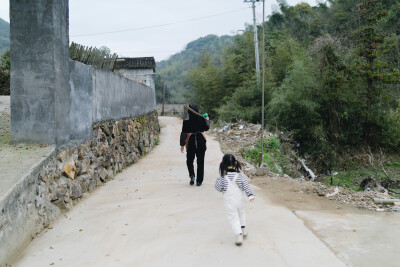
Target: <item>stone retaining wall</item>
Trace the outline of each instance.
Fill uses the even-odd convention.
[[[126,167],[134,163],[142,156],[152,149],[158,137],[160,129],[156,112],[151,112],[146,115],[131,119],[103,122],[95,124],[93,128],[95,138],[77,146],[59,148],[54,166],[50,166],[48,170],[44,172],[40,175],[40,179],[47,184],[49,200],[62,209],[68,209],[74,201],[82,197],[85,192],[90,192]]]
[[[39,233],[64,210],[71,208],[73,204],[81,199],[85,193],[90,192],[110,179],[124,168],[134,163],[142,156],[149,152],[158,141],[160,129],[157,112],[155,111],[138,117],[114,121],[99,122],[93,125],[93,138],[84,142],[68,144],[60,147],[38,165],[21,184],[9,197],[9,201],[0,203],[0,266],[8,266],[12,263],[35,236]]]

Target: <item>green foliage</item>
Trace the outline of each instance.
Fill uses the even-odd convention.
[[[254,123],[261,123],[261,114],[260,110],[261,100],[261,90],[254,78],[251,80],[247,80],[238,88],[236,90],[231,97],[228,102],[216,109],[219,118],[223,121],[237,121],[242,120]]]
[[[204,52],[202,56],[201,60],[198,66],[191,69],[188,75],[189,83],[194,87],[192,98],[197,104],[201,108],[202,112],[208,112],[212,118],[216,115],[214,110],[226,95],[227,93],[225,89],[222,85],[222,78],[220,69],[211,63],[211,58],[208,54]]]
[[[385,118],[384,116],[382,135],[381,134],[382,145],[385,147],[389,148],[394,151],[394,152],[399,150],[398,149],[400,146],[400,104],[399,107],[395,110],[393,110],[386,114]]]
[[[224,49],[232,44],[232,36],[224,36],[208,35],[191,42],[180,52],[163,61],[157,63],[157,72],[161,78],[161,82],[156,82],[156,92],[162,92],[163,81],[165,80],[167,89],[166,93],[168,96],[168,103],[186,103],[193,99],[193,94],[189,84],[188,75],[190,69],[201,61],[204,51],[211,55],[213,64],[220,64],[220,59]]]
[[[0,57],[0,95],[10,95],[10,51],[8,48]]]
[[[278,0],[280,11],[273,13],[265,24],[265,98],[266,108],[264,121],[268,128],[275,128],[285,132],[295,139],[300,154],[309,156],[313,168],[322,171],[343,167],[347,164],[340,159],[348,152],[355,153],[369,147],[377,152],[381,148],[397,153],[400,148],[400,112],[398,107],[400,100],[400,32],[398,25],[400,21],[400,1],[380,0],[330,0],[312,7],[306,3],[300,3],[291,7],[285,0]],[[179,85],[173,89],[180,97],[197,102],[205,112],[211,113],[212,117],[228,122],[242,120],[257,123],[261,123],[261,85],[256,83],[253,32],[252,26],[248,26],[244,32],[229,38],[229,42],[225,42],[214,36],[207,36],[188,45],[185,51],[172,57],[164,69],[172,77],[179,75]],[[271,165],[279,159],[282,164],[289,159],[269,151],[264,159]],[[259,151],[255,148],[244,152],[251,160],[256,160]],[[178,96],[173,93],[171,98],[176,100]],[[219,44],[212,49],[209,44]]]
[[[381,147],[397,152],[400,147],[400,132],[398,104],[400,100],[400,41],[398,25],[399,3],[386,0],[331,0],[313,7],[305,3],[289,6],[285,0],[278,1],[281,12],[274,12],[266,23],[265,41],[266,67],[265,99],[266,107],[265,123],[270,126],[289,133],[298,143],[300,153],[308,155],[319,170],[329,170],[341,164],[340,158],[344,151],[356,151],[368,146],[377,149]],[[244,33],[235,36],[232,45],[225,49],[222,57],[216,57],[212,54],[208,55],[207,60],[195,66],[191,72],[193,75],[188,87],[195,99],[215,111],[215,116],[224,121],[244,120],[252,122],[260,122],[261,112],[261,90],[255,80],[253,30],[249,26]],[[252,158],[257,156],[257,150],[245,152]],[[201,92],[206,92],[210,97],[205,99]]]
[[[393,73],[387,71],[387,64],[380,58],[389,51],[385,47],[385,38],[384,33],[380,32],[379,25],[388,14],[388,11],[384,9],[381,1],[375,0],[364,0],[360,3],[358,16],[360,20],[361,24],[357,32],[358,36],[356,53],[359,57],[357,63],[358,71],[365,82],[365,110],[363,114],[364,126],[364,138],[369,145],[378,142],[376,132],[381,131],[382,127],[381,122],[384,116],[384,111],[382,107],[383,102],[381,98],[384,93],[382,84],[386,81],[390,81],[395,78]],[[400,75],[396,81],[400,82]]]
[[[264,153],[263,158],[263,162],[267,164],[271,170],[276,173],[280,173],[281,169],[278,169],[276,165],[279,165],[279,158],[283,155],[280,149],[280,145],[279,141],[276,137],[272,136],[267,140],[263,139],[263,149]],[[258,164],[260,160],[261,144],[259,140],[255,145],[255,147],[250,149],[244,149],[241,154],[249,161]]]
[[[10,24],[2,19],[0,17],[0,53],[1,53],[5,51],[10,48]]]
[[[283,173],[291,175],[295,175],[296,171],[291,169],[290,158],[284,153],[279,140],[276,136],[272,136],[267,139],[263,139],[263,152],[264,150],[263,158],[263,162],[268,165],[268,166],[272,172],[281,174]],[[254,144],[256,145],[252,148],[242,150],[242,155],[247,161],[255,163],[253,164],[258,164],[260,160],[261,144],[260,140]]]
[[[172,94],[171,90],[167,84],[163,75],[154,75],[155,79],[156,97],[156,102],[158,103],[162,103],[163,99],[163,95],[164,85],[165,87],[165,103],[170,103],[172,98]]]

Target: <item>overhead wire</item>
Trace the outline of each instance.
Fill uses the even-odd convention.
[[[195,21],[201,20],[209,18],[232,13],[238,12],[249,8],[247,7],[243,8],[229,11],[215,14],[186,20],[175,22],[168,23],[155,25],[128,29],[115,31],[101,32],[95,33],[83,34],[71,35],[71,37],[77,37],[90,36],[99,35],[112,34],[139,30],[150,29],[162,27],[179,24]]]

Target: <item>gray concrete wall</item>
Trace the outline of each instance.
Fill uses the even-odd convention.
[[[60,214],[60,209],[51,203],[45,193],[46,184],[39,178],[40,173],[45,171],[44,166],[50,164],[55,164],[55,153],[54,150],[43,159],[32,167],[30,171],[24,176],[20,178],[18,182],[10,189],[6,197],[0,199],[0,266],[11,266],[11,264],[20,254],[37,234]]]
[[[93,67],[76,61],[70,61],[70,69],[71,73],[70,77],[71,97],[71,110],[70,114],[71,128],[71,139],[75,140],[90,139],[93,135],[93,131],[92,127],[93,123]]]
[[[95,69],[93,78],[94,84],[94,122],[98,122],[102,121],[133,117],[140,115],[146,114],[156,109],[155,96],[155,91],[149,87],[129,79],[120,76],[114,73],[101,70]]]
[[[71,95],[69,82],[70,78],[69,63],[69,1],[63,0],[52,0],[53,4],[53,14],[55,15],[53,19],[54,43],[54,64],[55,86],[54,88],[56,92],[55,102],[56,138],[56,144],[59,145],[66,143],[70,140],[70,117],[69,115],[71,107],[71,100],[70,95]]]
[[[154,89],[140,83],[121,76],[112,72],[100,70],[76,61],[70,61],[70,68],[71,110],[69,118],[71,122],[71,139],[76,140],[88,139],[92,137],[92,127],[93,123],[110,120],[119,120],[125,118],[130,118],[149,113],[156,109]]]
[[[63,142],[69,139],[69,115],[68,117],[70,102],[68,84],[69,77],[68,44],[68,1],[58,0],[49,1],[45,0],[30,1],[25,0],[10,1],[10,18],[11,72],[11,104],[13,108],[11,114],[12,125],[11,130],[13,143],[36,143],[53,144],[57,142]]]

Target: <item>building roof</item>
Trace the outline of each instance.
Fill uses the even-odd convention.
[[[154,57],[141,57],[137,58],[118,58],[116,62],[115,69],[151,69],[155,70],[156,65]]]

